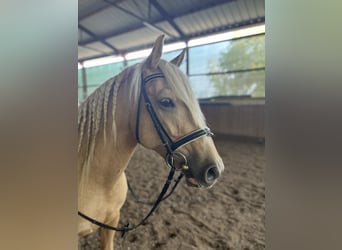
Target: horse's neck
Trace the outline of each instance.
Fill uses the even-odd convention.
[[[118,137],[116,143],[109,143],[107,142],[104,146],[100,145],[96,147],[93,158],[88,162],[86,167],[90,169],[86,170],[91,173],[89,178],[98,178],[97,183],[100,183],[105,186],[111,186],[123,172],[127,166],[130,159],[134,151],[135,146],[127,145],[125,140]]]
[[[98,188],[107,190],[113,187],[116,181],[124,171],[137,145],[134,135],[132,132],[132,115],[127,114],[134,114],[135,111],[127,112],[127,106],[128,92],[127,85],[124,85],[120,90],[116,102],[115,120],[116,128],[116,132],[114,136],[111,122],[106,127],[106,142],[104,143],[103,137],[104,139],[103,131],[100,131],[94,150],[92,157],[81,166],[79,175],[80,181],[82,186],[87,186],[96,185]],[[112,121],[113,117],[111,116],[113,107],[109,107],[108,112],[109,116],[107,120]],[[111,97],[108,103],[112,103],[112,102]]]

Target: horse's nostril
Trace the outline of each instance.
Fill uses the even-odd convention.
[[[206,177],[205,179],[208,184],[210,184],[214,182],[219,176],[220,174],[218,168],[216,166],[212,166],[214,167],[210,167],[207,171],[206,173]]]

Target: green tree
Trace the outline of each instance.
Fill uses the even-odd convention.
[[[265,66],[265,35],[252,37],[231,41],[226,49],[221,53],[218,60],[211,58],[209,61],[210,72],[222,72],[247,69],[259,68]],[[238,73],[221,74],[211,75],[210,79],[215,88],[215,95],[251,95],[257,97],[261,97],[265,96],[265,70],[260,70],[258,71],[253,71]]]

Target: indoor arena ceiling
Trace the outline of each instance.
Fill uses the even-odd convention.
[[[165,43],[184,42],[194,38],[217,33],[255,24],[260,24],[265,22],[265,9],[264,0],[79,0],[78,5],[78,60],[79,62],[111,55],[125,55],[126,53],[151,47],[155,39],[159,34],[164,33],[166,37]]]

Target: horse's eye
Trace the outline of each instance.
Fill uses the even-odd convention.
[[[164,98],[160,100],[160,105],[165,108],[170,108],[175,107],[174,103],[173,102],[170,98]]]

